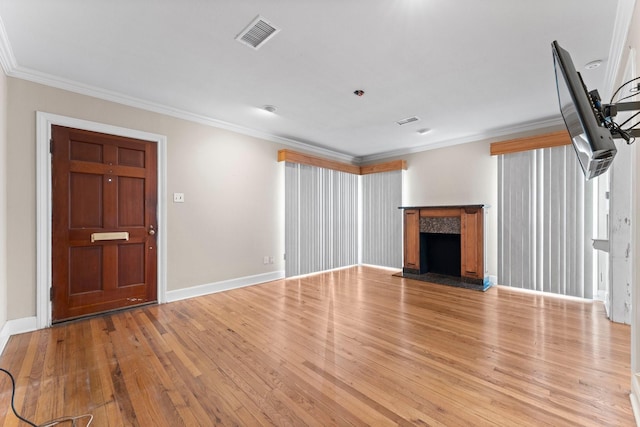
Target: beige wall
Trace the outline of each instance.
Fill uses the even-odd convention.
[[[8,113],[8,179],[7,240],[10,250],[7,255],[8,301],[7,319],[16,319],[35,315],[36,281],[36,197],[35,193],[36,111],[40,111],[160,134],[168,136],[167,164],[168,232],[168,291],[176,290],[204,284],[282,270],[284,247],[283,199],[284,177],[282,166],[276,160],[278,144],[220,129],[117,104],[9,77],[7,81],[10,109]],[[403,205],[490,204],[487,216],[487,270],[490,275],[497,275],[497,159],[489,155],[490,141],[482,141],[402,156],[408,163],[404,184]],[[172,192],[184,192],[186,203],[172,204]],[[275,264],[263,265],[263,256],[274,256]]]
[[[3,328],[7,320],[7,280],[6,269],[7,263],[6,240],[6,214],[7,210],[6,199],[6,191],[8,179],[6,174],[7,168],[6,154],[7,140],[7,116],[6,112],[8,103],[7,100],[7,79],[4,73],[0,69],[0,330]]]
[[[280,270],[284,270],[283,179],[282,165],[276,161],[278,144],[228,131],[125,106],[13,78],[8,78],[8,99],[11,107],[8,112],[8,177],[7,186],[8,208],[7,217],[8,269],[8,319],[17,319],[35,315],[36,285],[36,111],[40,111],[159,134],[167,136],[168,247],[167,288],[173,290]],[[185,195],[185,204],[173,204],[171,194],[182,191]],[[263,265],[263,256],[274,256],[275,264]]]

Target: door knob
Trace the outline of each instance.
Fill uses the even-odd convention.
[[[153,226],[150,226],[150,230],[148,232],[149,235],[155,235],[155,231]]]

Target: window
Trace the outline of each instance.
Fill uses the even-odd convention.
[[[586,298],[592,298],[594,294],[594,256],[592,245],[594,226],[593,203],[593,180],[586,181],[571,145],[500,155],[498,161],[498,228],[498,283],[509,286]]]

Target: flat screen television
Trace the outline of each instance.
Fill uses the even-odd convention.
[[[617,152],[610,130],[606,127],[597,107],[587,89],[579,72],[577,72],[569,53],[558,45],[557,40],[552,43],[558,99],[561,113],[570,136],[580,164],[587,180],[606,172],[611,164]]]

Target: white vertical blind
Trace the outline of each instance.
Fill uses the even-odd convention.
[[[362,263],[397,268],[402,268],[402,212],[399,208],[402,202],[402,170],[364,175],[362,177],[362,196],[363,200],[362,207]]]
[[[535,191],[537,187],[537,182],[535,173],[536,157],[534,151],[527,151],[501,156],[498,161],[499,185],[498,213],[499,233],[499,260],[498,283],[521,288],[536,289],[536,277],[540,273],[536,268],[536,260],[538,255],[533,239],[536,234],[537,223]]]
[[[298,164],[285,162],[285,276],[290,277],[301,273],[297,273],[300,269],[299,245],[300,235],[299,189],[300,185]]]
[[[503,155],[498,158],[499,254],[498,282],[504,285],[587,298],[593,298],[593,251],[591,247],[593,228],[593,210],[592,181],[586,181],[571,146],[565,146]]]
[[[358,176],[333,170],[286,162],[285,167],[285,251],[286,255],[285,274],[288,277],[357,264],[357,238]]]

